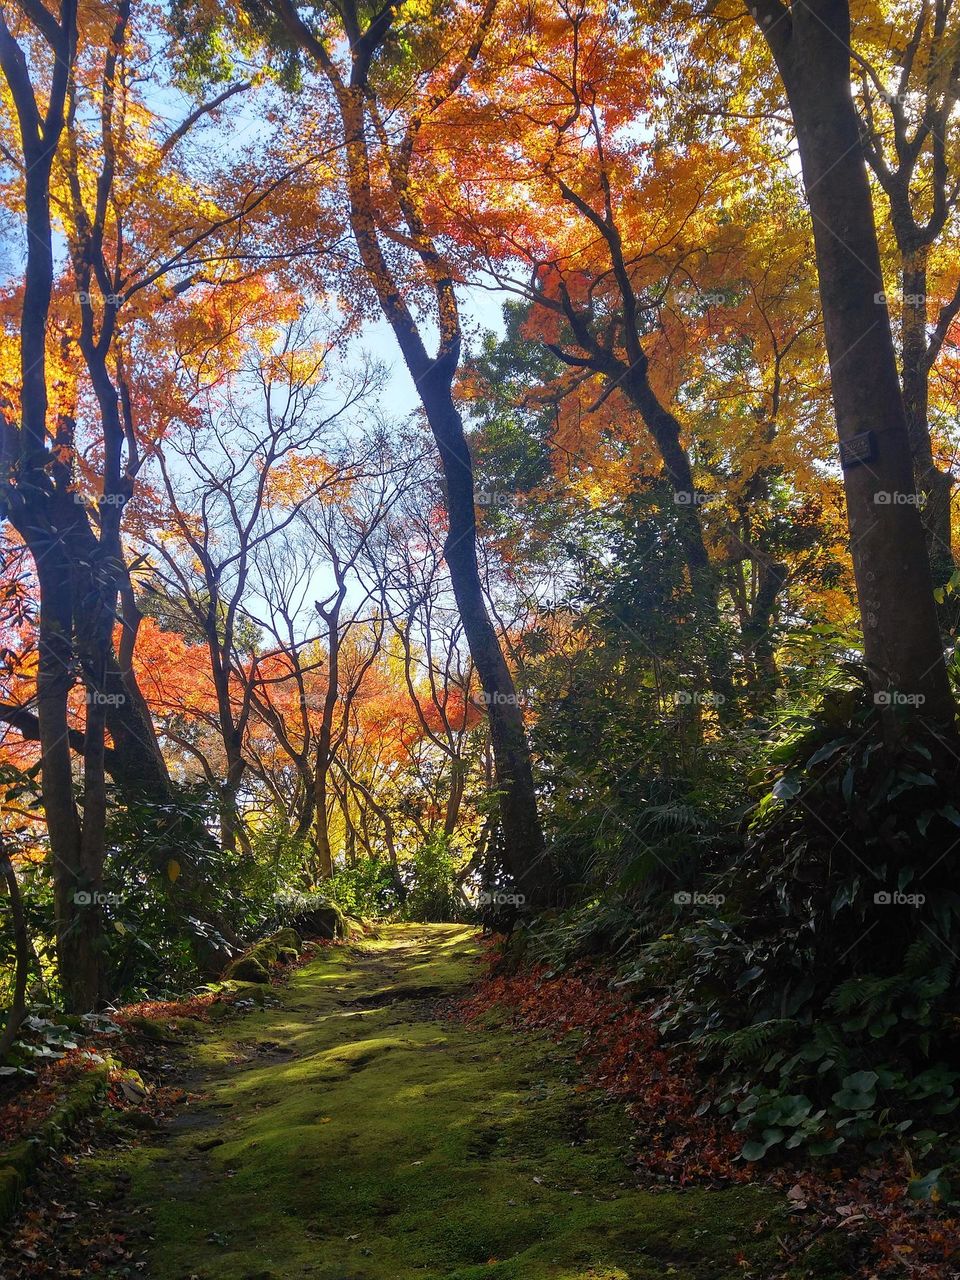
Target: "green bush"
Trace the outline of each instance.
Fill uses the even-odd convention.
[[[346,913],[357,917],[380,919],[393,915],[401,907],[401,898],[390,867],[383,862],[370,858],[360,858],[353,866],[338,868],[326,887],[330,895]]]
[[[466,919],[470,911],[457,884],[458,861],[451,839],[442,833],[436,833],[419,847],[410,861],[402,864],[401,873],[405,882],[409,886],[407,896],[401,908],[401,918],[413,921],[450,922]]]
[[[836,690],[773,753],[765,787],[736,856],[696,887],[713,903],[691,917],[685,905],[662,921],[662,937],[642,948],[624,978],[638,994],[652,997],[663,1033],[693,1043],[725,1083],[721,1110],[737,1114],[736,1127],[745,1134],[744,1158],[755,1160],[773,1148],[806,1146],[815,1154],[832,1154],[851,1138],[871,1145],[911,1140],[921,1158],[934,1149],[954,1153],[960,1071],[954,1070],[960,985],[960,897],[955,890],[960,813],[953,804],[952,776],[935,759],[935,744],[902,739],[890,747],[865,679]]]
[[[797,1150],[830,1157],[848,1143],[874,1151],[907,1144],[918,1174],[910,1194],[947,1197],[952,1166],[960,1159],[960,1069],[956,1069],[960,998],[960,897],[956,890],[960,826],[951,762],[932,740],[890,739],[864,675],[850,667],[847,685],[829,690],[813,713],[795,716],[755,777],[755,801],[736,829],[690,825],[696,856],[677,856],[678,822],[669,823],[661,840],[639,805],[637,867],[655,852],[655,871],[636,885],[625,869],[611,885],[610,873],[622,857],[594,862],[603,872],[575,908],[535,925],[510,947],[527,959],[561,966],[596,951],[615,958],[618,983],[649,1007],[664,1038],[693,1047],[716,1080],[716,1106],[743,1136],[743,1159]]]

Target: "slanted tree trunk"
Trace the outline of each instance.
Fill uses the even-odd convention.
[[[460,356],[461,330],[454,281],[427,229],[409,167],[422,117],[415,110],[409,114],[404,137],[394,147],[381,129],[386,172],[421,278],[436,302],[439,339],[435,354],[431,355],[398,278],[381,249],[378,225],[383,202],[373,193],[368,125],[373,133],[381,123],[369,72],[376,56],[390,36],[399,11],[391,4],[370,15],[354,0],[347,0],[339,7],[351,66],[342,71],[326,41],[303,19],[294,0],[269,0],[273,12],[291,37],[324,73],[336,98],[342,122],[349,220],[362,264],[417,389],[439,452],[446,485],[448,528],[445,555],[470,651],[480,676],[488,708],[495,758],[506,869],[531,910],[549,901],[552,881],[539,819],[530,752],[516,689],[486,607],[478,566],[473,464],[452,390]],[[471,42],[446,91],[455,94],[480,50],[494,13],[494,0],[488,0],[479,16]]]
[[[839,440],[848,453],[844,473],[852,555],[864,636],[865,658],[875,692],[895,690],[922,700],[922,714],[952,728],[955,714],[942,651],[923,527],[917,507],[896,497],[914,492],[913,468],[906,421],[883,286],[873,212],[850,81],[850,18],[847,0],[809,0],[788,7],[777,0],[761,0],[749,7],[770,46],[785,86],[794,121],[813,226],[827,348]]]
[[[481,682],[489,720],[508,871],[531,906],[543,905],[549,896],[543,838],[537,811],[531,759],[519,697],[487,610],[478,566],[473,464],[451,388],[453,369],[444,369],[439,362],[419,379],[421,396],[439,448],[446,482],[449,527],[444,549],[460,617]]]

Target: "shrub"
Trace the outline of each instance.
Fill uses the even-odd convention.
[[[442,833],[436,833],[420,847],[410,861],[402,865],[401,872],[410,889],[401,910],[402,919],[410,920],[440,922],[464,920],[470,910],[460,890],[456,877],[458,862],[451,839]]]

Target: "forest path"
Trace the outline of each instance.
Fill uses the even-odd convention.
[[[779,1218],[775,1197],[758,1188],[637,1190],[623,1157],[629,1137],[622,1112],[574,1088],[578,1073],[568,1051],[547,1040],[494,1026],[464,1025],[437,1005],[475,980],[478,946],[472,929],[450,925],[396,925],[357,945],[326,948],[277,992],[279,1003],[203,1031],[186,1084],[201,1098],[184,1109],[169,1133],[105,1158],[86,1175],[126,1182],[126,1212],[153,1237],[144,1274],[156,1280],[480,1280],[727,1280],[771,1274]]]

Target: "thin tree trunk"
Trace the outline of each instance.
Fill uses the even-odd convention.
[[[622,380],[624,391],[641,415],[657,447],[677,505],[677,527],[695,605],[705,625],[705,636],[707,676],[722,719],[726,719],[734,713],[735,691],[730,671],[728,648],[723,639],[719,599],[719,579],[710,560],[703,534],[700,504],[688,453],[682,442],[680,425],[675,416],[664,407],[650,385],[645,359],[634,362],[628,377]]]
[[[508,872],[529,907],[536,909],[549,902],[551,881],[537,809],[531,758],[518,694],[487,610],[478,566],[473,466],[459,414],[450,391],[450,372],[440,372],[422,379],[419,387],[430,424],[439,447],[446,483],[449,527],[444,549],[454,594],[472,657],[480,677],[489,718]]]
[[[15,954],[14,988],[11,1005],[0,1041],[0,1063],[4,1062],[13,1044],[27,1010],[26,1001],[26,988],[32,954],[19,886],[14,869],[0,841],[0,874],[5,885],[11,908]]]
[[[333,860],[329,834],[328,793],[328,781],[329,763],[322,764],[318,761],[314,785],[315,825],[313,842],[317,860],[317,871],[320,879],[327,880],[333,876]]]
[[[483,687],[490,722],[503,833],[506,870],[532,910],[550,901],[551,879],[537,807],[530,752],[516,690],[486,606],[478,565],[474,476],[472,460],[452,391],[460,353],[460,330],[453,281],[444,274],[434,251],[424,238],[415,213],[407,202],[408,219],[423,242],[421,256],[427,266],[438,304],[441,333],[440,349],[433,359],[427,351],[410,310],[379,246],[366,140],[364,87],[358,83],[337,88],[345,135],[351,224],[359,253],[419,394],[440,455],[445,484],[448,521],[445,556],[464,632]]]

